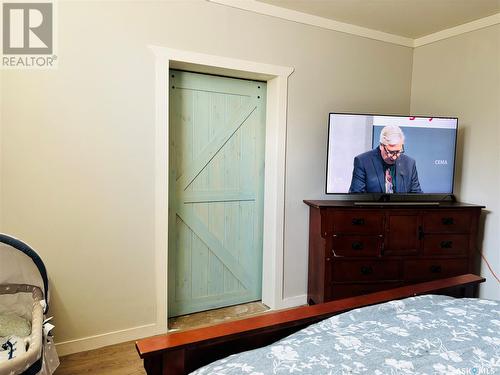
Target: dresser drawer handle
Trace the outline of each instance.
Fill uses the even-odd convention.
[[[440,243],[440,247],[444,249],[448,249],[452,248],[452,241],[443,241]]]
[[[421,240],[423,239],[425,234],[423,230],[423,228],[424,227],[420,226],[418,228],[418,239]]]
[[[431,273],[441,273],[442,269],[442,267],[438,265],[431,265],[430,270]]]
[[[353,250],[362,250],[363,248],[364,247],[362,242],[355,241],[357,242],[353,242],[351,246]]]
[[[352,221],[352,225],[364,225],[365,223],[364,219],[362,218],[353,218]]]
[[[442,224],[445,225],[453,225],[454,223],[454,219],[451,217],[446,217],[442,218]]]
[[[373,273],[373,268],[370,266],[362,266],[360,270],[363,275],[369,275]]]

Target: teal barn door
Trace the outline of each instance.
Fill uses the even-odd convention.
[[[169,221],[168,280],[168,313],[169,317],[257,300],[261,299],[265,132],[266,83],[171,70],[169,90]]]

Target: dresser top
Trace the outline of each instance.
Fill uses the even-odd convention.
[[[343,208],[421,208],[433,208],[437,209],[454,208],[485,208],[485,206],[460,202],[443,201],[441,202],[429,201],[431,202],[419,201],[415,202],[403,201],[384,202],[364,201],[335,200],[304,200],[303,202],[311,207],[318,208],[336,207]]]

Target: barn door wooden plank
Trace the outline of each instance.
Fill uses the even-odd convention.
[[[265,83],[175,71],[171,71],[170,93],[169,144],[169,308],[169,317],[177,315],[261,299],[262,256],[265,119]]]

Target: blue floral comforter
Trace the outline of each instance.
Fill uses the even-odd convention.
[[[269,346],[231,356],[199,369],[192,373],[198,375],[215,374],[246,374],[253,375],[276,374],[327,374],[332,375],[361,374],[380,375],[384,374],[459,375],[500,374],[500,302],[477,299],[459,299],[435,295],[424,295],[358,309],[333,317],[312,325]]]

